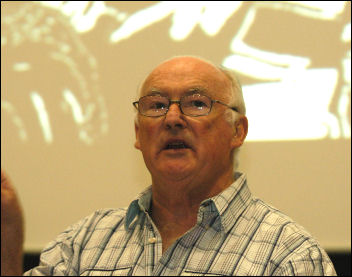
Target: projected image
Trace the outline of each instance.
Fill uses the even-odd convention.
[[[26,251],[36,252],[71,223],[76,222],[96,209],[127,206],[152,180],[140,151],[135,149],[134,117],[137,113],[132,104],[138,97],[138,88],[146,75],[160,63],[176,55],[195,55],[234,71],[240,80],[245,98],[249,128],[246,140],[240,152],[238,171],[248,174],[254,194],[285,210],[320,238],[325,246],[338,250],[350,244],[349,213],[350,199],[351,73],[351,3],[346,1],[1,1],[1,167],[11,178],[23,203],[26,225]]]
[[[33,139],[33,133],[40,134],[46,144],[53,144],[56,137],[63,136],[75,138],[85,144],[91,145],[95,139],[107,133],[108,129],[107,114],[103,96],[99,88],[99,79],[96,60],[89,52],[69,23],[66,17],[51,9],[44,8],[40,5],[30,3],[11,9],[11,5],[6,6],[6,11],[1,18],[1,66],[2,70],[1,79],[1,110],[8,123],[14,125],[21,141],[26,142]],[[64,131],[61,126],[67,126],[70,132]]]
[[[258,82],[244,87],[246,102],[249,106],[248,115],[258,127],[252,129],[248,139],[261,140],[319,139],[328,137],[333,139],[350,137],[351,132],[350,117],[350,90],[351,86],[350,77],[350,22],[340,22],[347,3],[339,2],[330,3],[322,2],[293,2],[281,3],[277,2],[265,3],[257,2],[249,8],[241,25],[231,43],[232,54],[224,59],[223,65]],[[255,37],[263,33],[268,35],[268,43],[261,45],[257,43]],[[268,26],[265,21],[269,13],[272,21],[279,23]],[[331,55],[331,49],[338,49],[333,53],[334,61],[327,59],[327,54]],[[311,49],[318,44],[322,54],[316,53]],[[283,23],[289,19],[296,24],[290,26]],[[322,36],[320,32],[325,32],[327,36]],[[306,31],[309,26],[310,32]]]
[[[249,121],[254,123],[249,130],[247,140],[291,140],[331,138],[349,138],[351,133],[350,116],[350,40],[350,22],[341,22],[342,15],[350,10],[345,2],[301,2],[297,1],[273,2],[253,2],[245,7],[241,1],[229,2],[193,3],[189,6],[178,3],[161,2],[129,16],[124,24],[110,36],[112,43],[127,39],[135,33],[167,16],[173,16],[169,34],[172,40],[186,40],[197,25],[209,36],[215,36],[226,24],[230,17],[234,17],[244,8],[245,15],[238,29],[234,33],[230,47],[232,54],[224,58],[222,65],[250,79],[251,84],[243,86],[245,100],[247,104]],[[323,57],[309,51],[310,44],[321,43]],[[326,60],[327,50],[331,52],[332,46],[340,51],[334,54],[335,61]],[[256,36],[263,36],[274,44],[260,43]],[[319,38],[327,27],[334,36]],[[306,24],[315,25],[314,32],[305,32]],[[268,25],[268,18],[277,23]],[[290,20],[296,24],[285,24]]]
[[[177,47],[182,42],[194,42],[194,49],[210,47],[215,44],[198,45],[194,34],[200,31],[211,41],[216,41],[226,31],[228,35],[226,48],[219,47],[222,57],[218,62],[237,73],[242,83],[250,124],[248,141],[307,140],[351,138],[351,82],[350,75],[351,51],[350,2],[323,2],[277,1],[273,2],[249,1],[183,2],[177,1],[128,3],[123,1],[41,1],[35,3],[22,4],[20,9],[11,10],[9,4],[2,16],[2,72],[2,110],[15,126],[22,141],[28,140],[31,131],[27,126],[27,113],[35,113],[35,119],[46,143],[52,143],[60,131],[55,129],[55,123],[65,120],[72,125],[72,133],[83,143],[92,144],[97,137],[108,134],[108,111],[104,102],[108,92],[99,90],[99,86],[106,82],[99,73],[100,61],[97,53],[93,54],[88,50],[90,46],[84,42],[84,38],[97,31],[99,22],[109,22],[110,29],[106,29],[107,35],[99,42],[111,50],[111,60],[120,53],[119,45],[131,42],[156,26],[169,32],[156,34]]]

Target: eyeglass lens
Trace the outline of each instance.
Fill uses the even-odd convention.
[[[208,97],[204,95],[196,94],[188,95],[181,98],[180,101],[170,101],[168,97],[157,95],[153,95],[142,97],[139,101],[139,112],[147,116],[159,116],[164,115],[167,111],[170,105],[175,102],[180,102],[180,107],[183,113],[187,115],[196,116],[204,115],[208,114],[211,108],[212,104],[212,100]]]

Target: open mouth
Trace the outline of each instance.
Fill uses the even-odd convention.
[[[182,142],[176,142],[174,143],[168,143],[165,148],[166,150],[173,149],[183,149],[190,148]]]
[[[190,149],[190,146],[182,140],[170,140],[166,142],[163,148],[163,150],[175,150]]]

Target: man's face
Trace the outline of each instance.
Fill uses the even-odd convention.
[[[135,147],[141,150],[146,164],[154,179],[179,181],[194,177],[203,178],[216,178],[228,170],[232,170],[232,150],[242,144],[244,138],[238,139],[235,135],[235,127],[230,125],[226,120],[224,114],[226,107],[218,103],[214,103],[211,111],[208,115],[196,117],[189,116],[182,114],[177,104],[171,105],[166,115],[158,117],[149,117],[138,115],[139,124],[136,124],[136,140]],[[183,96],[196,91],[206,95],[213,99],[228,103],[230,96],[231,82],[221,71],[209,64],[197,59],[184,57],[173,59],[162,64],[153,71],[146,80],[141,91],[141,96],[159,93],[173,100],[178,100]]]

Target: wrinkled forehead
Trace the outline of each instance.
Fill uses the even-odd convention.
[[[200,59],[185,57],[187,58],[176,58],[165,62],[155,68],[148,76],[142,85],[140,92],[141,96],[147,95],[152,92],[159,91],[170,96],[176,95],[181,96],[195,89],[204,93],[211,97],[215,97],[220,100],[228,100],[230,96],[231,82],[227,76],[223,72],[213,65]]]

